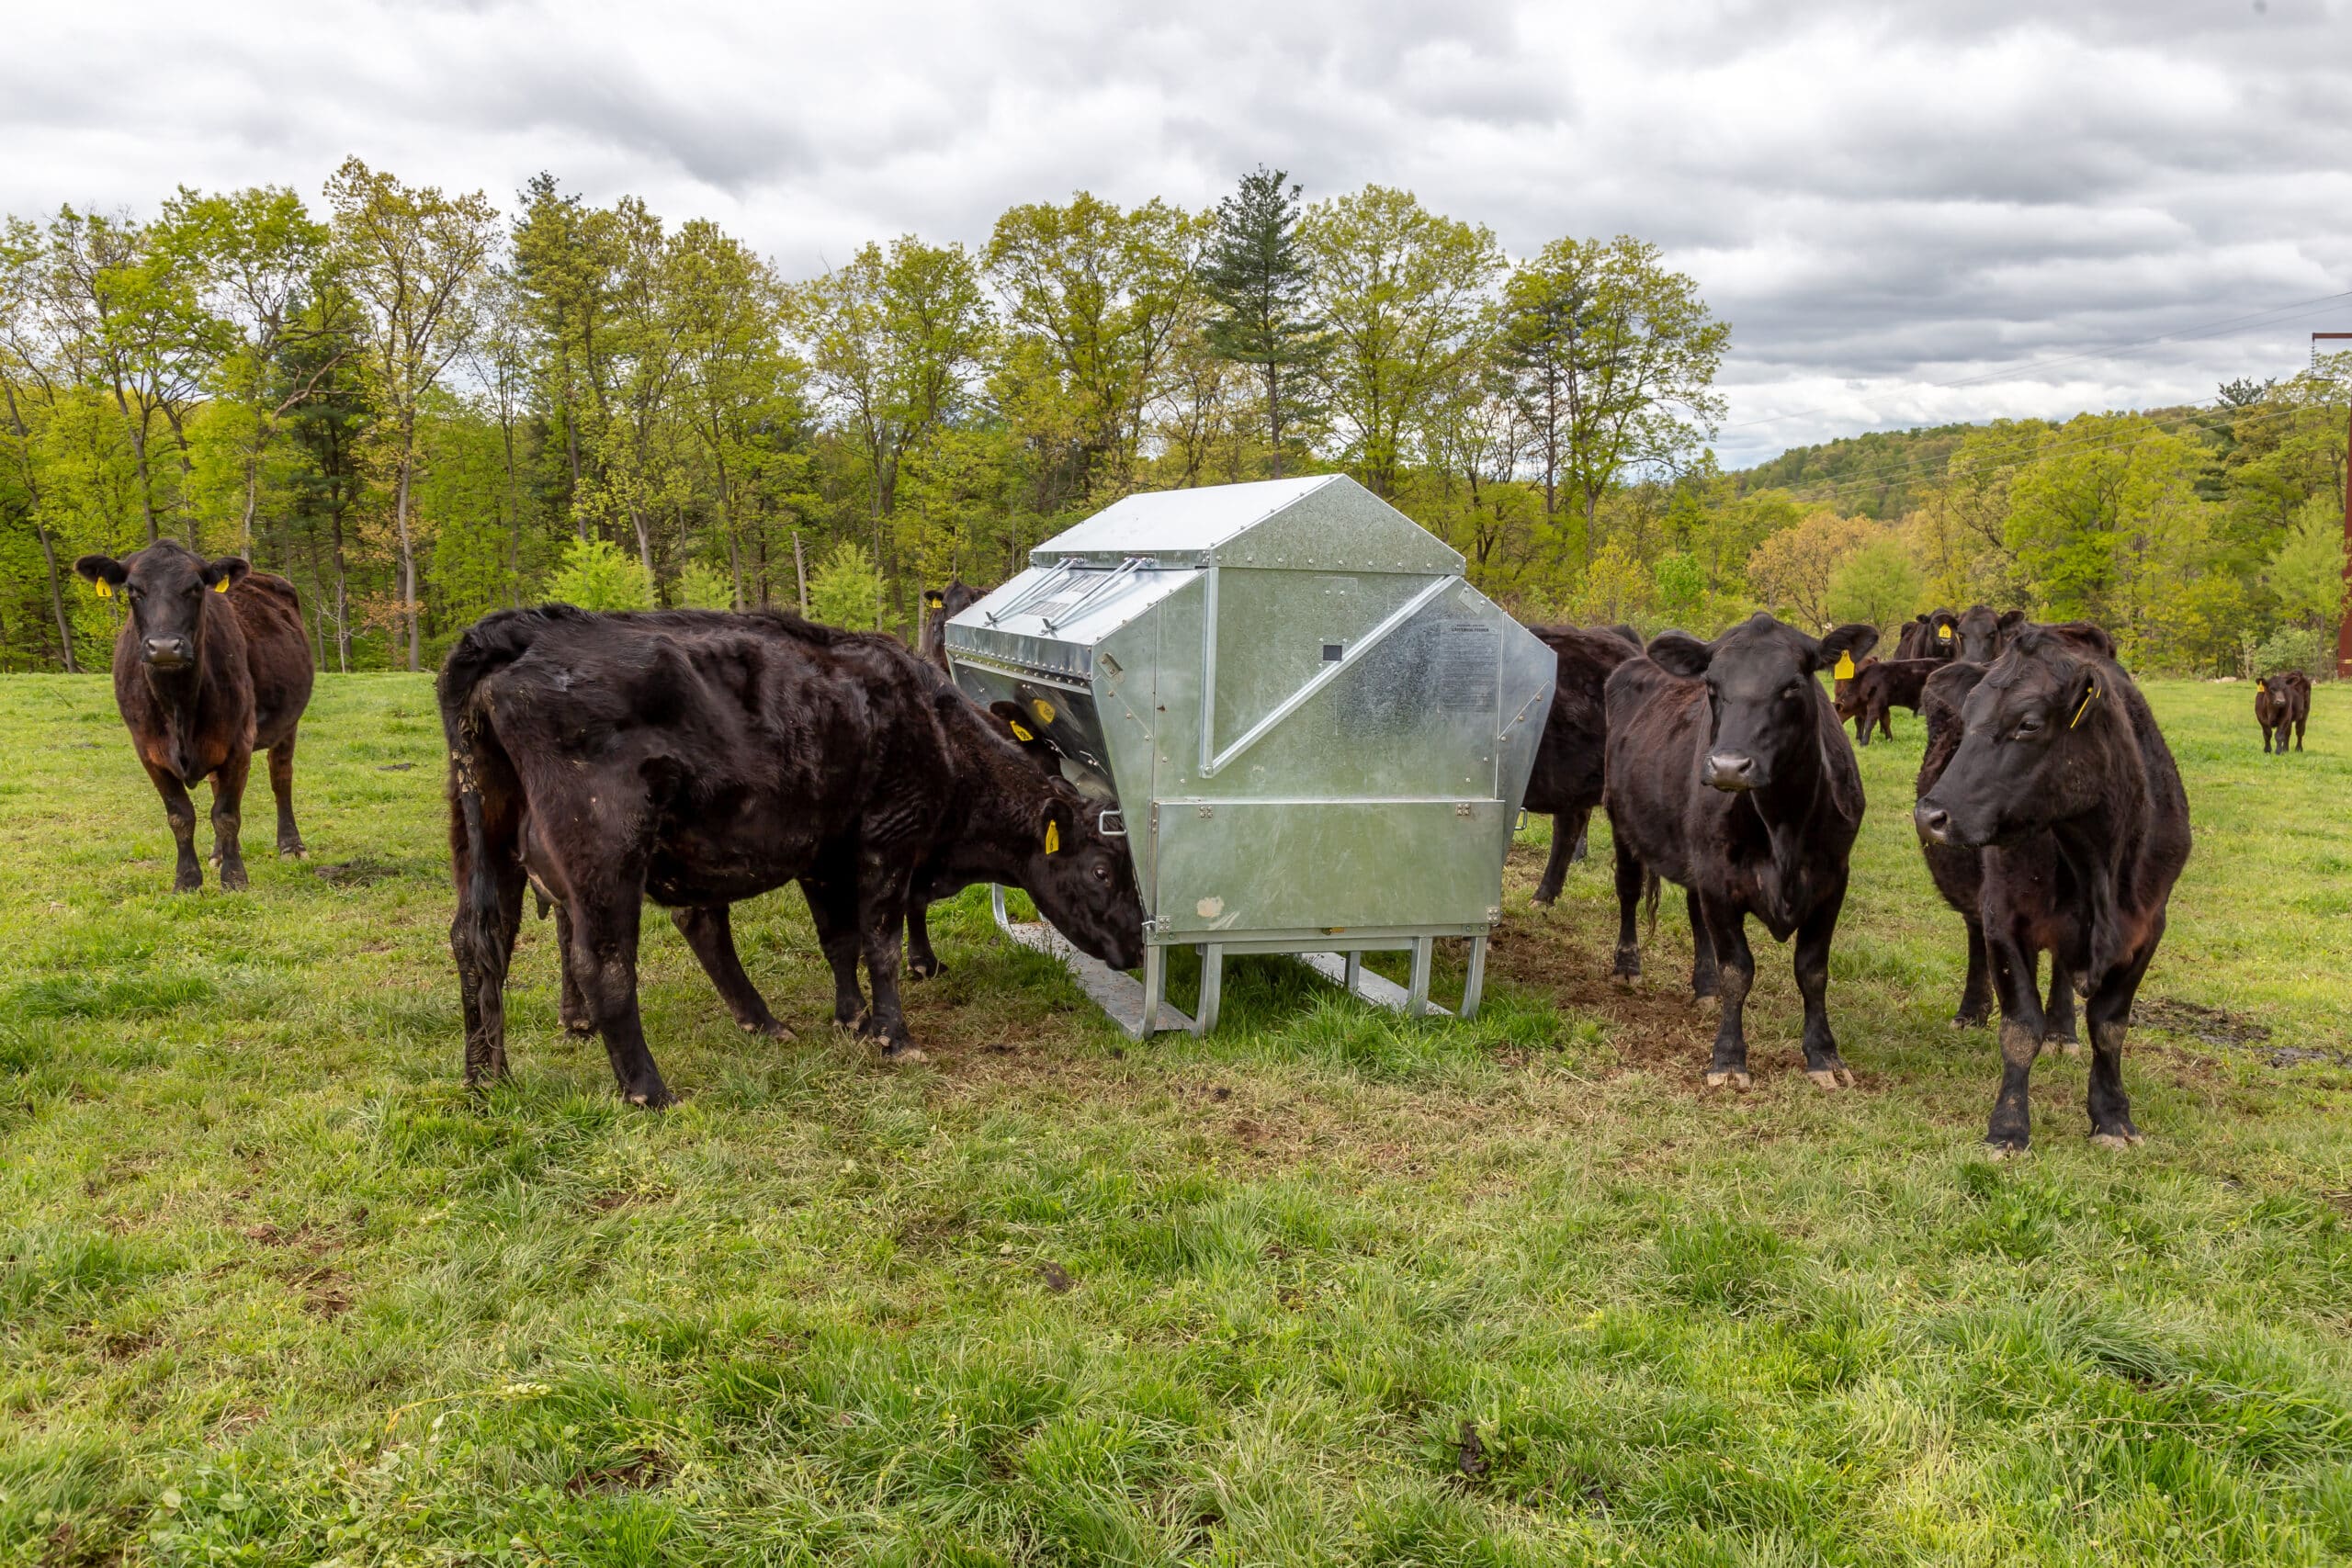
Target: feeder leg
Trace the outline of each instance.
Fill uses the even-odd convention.
[[[1405,1010],[1407,1017],[1417,1018],[1424,1016],[1427,1010],[1434,942],[1433,938],[1425,936],[1414,939],[1411,950],[1410,972]]]
[[[1471,939],[1471,948],[1461,1005],[1457,1016],[1465,1021],[1475,1017],[1482,997],[1488,942],[1488,937],[1478,936]]]
[[[1343,988],[1351,995],[1360,995],[1363,961],[1362,950],[1351,950],[1345,956]]]
[[[1165,997],[1166,978],[1166,950],[1159,944],[1148,942],[1143,971],[1142,1036],[1148,1038],[1159,1030],[1161,1007]]]
[[[1213,1031],[1217,1021],[1221,1000],[1222,944],[1206,944],[1200,948],[1202,965],[1194,1032],[1204,1036]]]

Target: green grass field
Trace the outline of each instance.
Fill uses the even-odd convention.
[[[2308,756],[2262,757],[2247,685],[2151,688],[2188,780],[2199,837],[2125,1065],[2144,1147],[2119,1156],[2087,1146],[2083,1059],[2045,1058],[2035,1078],[2035,1151],[1995,1166],[1978,1145],[1997,1080],[1991,1035],[1953,1032],[1962,929],[1932,893],[1907,827],[1919,721],[1862,755],[1872,803],[1832,971],[1831,1012],[1860,1088],[1825,1096],[1800,1075],[1788,950],[1760,942],[1751,1094],[1701,1089],[1711,1023],[1682,999],[1689,937],[1670,899],[1640,993],[1611,992],[1605,829],[1555,912],[1530,908],[1541,829],[1515,854],[1489,1008],[1476,1023],[1410,1026],[1341,1001],[1285,960],[1237,962],[1218,1036],[1125,1043],[1051,965],[996,940],[978,889],[936,919],[950,974],[910,993],[929,1066],[887,1071],[825,1028],[831,989],[795,892],[739,914],[748,964],[802,1039],[783,1046],[739,1034],[666,921],[647,928],[647,1028],[681,1108],[653,1116],[617,1104],[601,1047],[556,1028],[551,924],[527,923],[517,961],[513,1083],[477,1106],[461,1090],[437,727],[424,678],[323,680],[299,764],[308,863],[269,858],[265,789],[249,805],[252,891],[172,897],[168,830],[98,679],[15,678],[0,690],[0,1562],[2325,1563],[2352,1553],[2352,693],[2322,690]]]

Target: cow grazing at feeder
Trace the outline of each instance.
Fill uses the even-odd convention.
[[[854,1021],[893,1059],[918,1059],[898,997],[902,927],[910,886],[925,865],[951,853],[991,880],[1023,888],[1075,945],[1121,968],[1141,963],[1141,912],[1125,845],[1100,833],[1099,809],[1034,765],[985,716],[894,637],[826,628],[784,614],[678,611],[598,615],[560,605],[489,615],[462,637],[441,673],[438,694],[450,753],[450,832],[458,899],[451,933],[466,1020],[468,1082],[504,1073],[503,985],[526,880],[560,910],[568,1020],[601,1032],[624,1098],[651,1107],[672,1098],[645,1044],[636,990],[639,921],[644,898],[664,905],[740,1023],[760,1032],[783,1032],[743,972],[730,936],[729,906],[797,880],[836,981],[836,1022]],[[855,972],[863,958],[874,999],[865,1008]]]
[[[1568,865],[1584,858],[1586,831],[1591,811],[1602,802],[1607,730],[1606,683],[1611,671],[1641,651],[1629,628],[1588,629],[1561,626],[1529,628],[1556,655],[1557,671],[1555,693],[1522,801],[1525,810],[1552,815],[1554,821],[1550,855],[1532,901],[1546,906],[1557,900]]]
[[[1980,907],[1990,966],[2001,1010],[2002,1080],[1986,1138],[1999,1154],[2023,1150],[2030,1142],[2029,1079],[2051,1023],[2035,988],[2038,951],[2051,951],[2082,997],[2092,1047],[2087,1106],[2094,1143],[2118,1147],[2140,1142],[2120,1072],[2132,1005],[2165,930],[2169,894],[2191,850],[2188,803],[2177,768],[2144,698],[2109,654],[2103,632],[2078,626],[2015,626],[2000,657],[1976,673],[1960,671],[1959,739],[1914,809],[1918,832],[1929,845],[2003,852],[1986,857]]]
[[[1804,1007],[1804,1049],[1808,1077],[1824,1089],[1852,1083],[1852,1075],[1838,1053],[1826,1008],[1828,957],[1865,802],[1856,760],[1817,674],[1874,648],[1880,634],[1867,625],[1843,625],[1818,640],[1761,613],[1706,643],[1672,631],[1652,641],[1646,656],[1622,663],[1608,680],[1607,805],[1615,840],[1621,924],[1614,971],[1626,985],[1641,973],[1635,908],[1658,877],[1683,886],[1693,930],[1693,993],[1702,998],[1720,995],[1721,1010],[1707,1083],[1746,1088],[1749,1081],[1743,1013],[1755,969],[1744,925],[1751,914],[1780,942],[1795,937],[1794,969]]]
[[[923,594],[924,617],[917,647],[919,656],[943,671],[950,670],[944,640],[946,623],[985,596],[988,591],[967,584],[957,579],[942,588],[926,590]]]
[[[164,540],[123,558],[96,554],[80,557],[74,570],[105,594],[123,596],[129,614],[113,649],[112,674],[118,706],[142,764],[163,801],[176,845],[175,892],[201,888],[203,869],[195,851],[196,810],[189,791],[209,777],[216,863],[224,889],[243,889],[249,883],[240,844],[242,803],[254,750],[266,750],[277,812],[277,850],[283,856],[305,852],[293,811],[293,761],[299,728],[315,673],[298,595],[291,583],[233,557],[209,560]]]
[[[2261,678],[2256,698],[2256,716],[2263,733],[2265,752],[2283,757],[2288,750],[2289,734],[2291,728],[2295,750],[2301,751],[2312,699],[2312,683],[2301,671],[2291,671]]]

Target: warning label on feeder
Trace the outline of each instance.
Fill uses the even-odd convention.
[[[1437,706],[1447,711],[1492,709],[1497,702],[1498,639],[1496,628],[1476,623],[1446,623],[1437,628],[1435,665]]]

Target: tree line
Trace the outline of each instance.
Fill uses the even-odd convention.
[[[542,174],[502,213],[487,197],[413,186],[350,159],[311,202],[286,187],[175,193],[149,216],[68,209],[0,231],[0,668],[101,668],[120,607],[80,590],[72,558],[173,537],[207,553],[236,552],[296,581],[323,669],[428,668],[462,627],[491,609],[558,598],[598,607],[795,605],[841,624],[910,628],[927,585],[1008,577],[1034,545],[1127,492],[1317,472],[1347,471],[1463,551],[1478,583],[1521,615],[1702,627],[1762,605],[1807,623],[1856,614],[1890,625],[1929,602],[1984,598],[2107,620],[2143,663],[2233,670],[2279,634],[2313,636],[2335,613],[2323,512],[2340,489],[2344,365],[2228,392],[2212,410],[1943,430],[1931,453],[1892,440],[1865,458],[1726,475],[1711,454],[1730,326],[1643,240],[1564,238],[1514,259],[1488,231],[1382,186],[1311,201],[1279,171],[1258,169],[1212,209],[1074,197],[1003,212],[984,243],[875,241],[814,278],[794,279],[708,220],[667,221],[634,197],[597,207]]]

